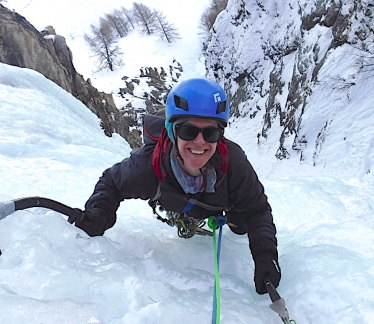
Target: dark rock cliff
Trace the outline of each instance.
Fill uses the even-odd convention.
[[[111,95],[97,90],[76,71],[72,61],[72,56],[63,37],[58,35],[54,35],[46,38],[37,30],[22,16],[0,5],[0,62],[11,65],[34,70],[42,74],[47,78],[54,82],[85,104],[90,110],[100,118],[101,122],[101,126],[107,136],[117,133],[127,140],[131,140],[132,135],[129,130],[129,126],[127,121],[118,110]]]

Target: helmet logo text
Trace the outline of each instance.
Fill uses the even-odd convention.
[[[220,93],[219,95],[219,93],[214,93],[216,94],[213,94],[215,104],[216,103],[221,101]]]

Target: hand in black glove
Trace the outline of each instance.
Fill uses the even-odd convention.
[[[105,218],[101,209],[97,208],[94,208],[83,211],[81,217],[76,219],[75,222],[75,226],[83,230],[90,236],[102,236],[107,228]]]
[[[267,289],[265,285],[265,278],[269,278],[275,288],[278,287],[281,277],[281,271],[278,262],[278,258],[276,254],[275,255],[266,251],[257,254],[254,260],[255,264],[255,271],[254,278],[256,289],[257,294],[263,294],[267,293]]]

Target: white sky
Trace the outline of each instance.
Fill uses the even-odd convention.
[[[55,212],[39,209],[18,212],[0,221],[0,307],[0,322],[13,324],[68,323],[100,323],[107,324],[132,323],[183,324],[208,323],[211,318],[214,275],[211,238],[201,237],[185,240],[177,237],[176,230],[154,219],[146,202],[132,200],[123,203],[118,213],[118,222],[103,237],[89,238],[83,232],[67,223],[66,218]],[[374,313],[374,241],[373,202],[374,188],[370,177],[335,177],[332,169],[314,168],[291,161],[287,164],[268,159],[269,154],[254,149],[248,124],[239,121],[230,127],[226,136],[240,143],[258,172],[270,201],[278,231],[280,262],[283,272],[279,292],[285,298],[290,314],[298,323],[373,323]],[[73,207],[82,208],[103,170],[129,155],[130,147],[118,135],[107,139],[100,128],[98,119],[81,103],[36,72],[0,64],[0,202],[21,197],[39,195],[60,201]],[[253,279],[253,266],[246,238],[233,235],[225,228],[221,256],[221,323],[236,323],[273,324],[280,323],[278,316],[269,309],[270,298],[255,294]],[[32,24],[39,28],[53,24],[59,34],[58,20],[64,17],[62,9],[47,11],[47,1],[24,1]],[[155,46],[152,58],[172,57],[159,50],[165,47],[157,39],[146,44],[142,46]],[[107,90],[118,86],[115,79],[103,74],[96,82]],[[149,63],[140,57],[126,67],[122,74]],[[110,6],[99,1],[89,3],[99,14]],[[75,64],[78,72],[90,78],[88,66]],[[196,70],[191,63],[189,73],[202,73],[196,56]],[[54,17],[55,22],[43,22],[41,12]],[[73,55],[84,61],[84,52],[73,50]],[[65,8],[71,10],[73,4],[65,1]],[[203,6],[201,2],[195,1],[189,5]],[[144,36],[132,35],[134,42]],[[337,149],[332,146],[330,152],[332,157]],[[84,14],[87,25],[93,22]],[[7,4],[11,9],[14,1],[9,0]],[[371,139],[363,136],[365,145]],[[85,29],[76,23],[75,27],[80,30]],[[107,85],[111,78],[114,85]],[[191,52],[197,49],[195,42]],[[92,10],[85,10],[89,16]]]

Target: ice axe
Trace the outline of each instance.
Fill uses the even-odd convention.
[[[265,278],[265,285],[269,294],[270,298],[273,303],[269,306],[272,310],[278,314],[282,320],[284,324],[296,324],[296,321],[292,319],[290,321],[289,317],[288,310],[287,311],[285,300],[280,296],[272,283],[269,278]]]
[[[82,216],[82,210],[76,208],[72,208],[57,201],[48,198],[38,197],[27,197],[4,202],[0,202],[0,220],[1,220],[17,211],[35,207],[41,207],[53,210],[62,214],[68,216],[68,222],[72,224],[78,219]],[[0,249],[0,256],[2,253]]]
[[[0,202],[0,220],[12,214],[16,211],[36,207],[41,207],[53,210],[69,217],[67,222],[72,223],[81,216],[82,212],[79,208],[72,208],[57,201],[48,198],[38,197],[27,197],[4,202]]]

